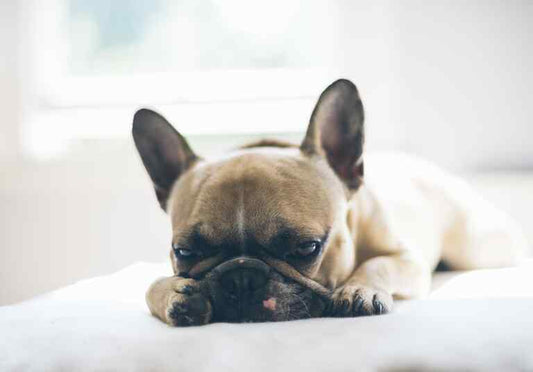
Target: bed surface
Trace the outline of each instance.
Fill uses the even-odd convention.
[[[518,267],[458,273],[436,273],[432,294],[425,300],[397,302],[393,313],[383,316],[346,319],[317,319],[277,323],[249,324],[218,324],[189,328],[171,328],[151,316],[144,302],[144,291],[154,279],[170,272],[169,264],[138,263],[111,275],[88,279],[20,304],[0,307],[0,370],[79,371],[110,370],[144,371],[153,370],[194,371],[274,371],[419,370],[533,370],[533,261],[527,261]]]

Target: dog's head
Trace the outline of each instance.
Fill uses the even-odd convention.
[[[202,280],[204,289],[213,302],[215,321],[263,321],[296,319],[320,315],[323,308],[321,288],[333,288],[350,274],[355,265],[354,228],[348,205],[351,196],[361,185],[363,173],[362,153],[364,133],[363,128],[364,117],[362,103],[355,85],[346,80],[337,80],[323,92],[312,114],[305,138],[300,146],[272,141],[264,141],[246,146],[218,159],[205,160],[195,154],[181,135],[161,115],[143,108],[134,115],[133,137],[144,164],[153,182],[159,204],[170,216],[173,232],[171,242],[171,260],[176,275]]]

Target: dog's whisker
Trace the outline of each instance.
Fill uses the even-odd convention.
[[[305,309],[305,310],[307,317],[311,317],[311,314],[309,309],[307,305],[303,299],[299,296],[295,294],[293,294],[294,297],[299,300],[300,303],[302,304]]]

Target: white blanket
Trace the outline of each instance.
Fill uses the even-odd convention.
[[[171,328],[151,316],[144,302],[144,291],[155,278],[171,272],[167,264],[138,263],[111,275],[89,279],[21,304],[0,307],[0,371],[79,371],[122,370],[131,371],[300,371],[431,370],[533,370],[533,261],[514,268],[476,271],[465,273],[441,274],[436,277],[435,288],[428,299],[397,303],[393,313],[382,316],[342,319],[318,319],[276,323],[250,324],[218,324],[189,328]]]

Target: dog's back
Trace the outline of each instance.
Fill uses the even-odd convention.
[[[370,204],[375,203],[374,220],[376,209],[383,213],[382,217],[390,225],[402,242],[421,253],[434,267],[441,259],[454,269],[468,269],[505,266],[515,264],[525,253],[527,244],[523,233],[517,223],[502,211],[496,208],[478,194],[462,179],[443,170],[428,162],[413,156],[395,153],[367,154],[366,160],[365,186],[360,196],[370,200]]]

